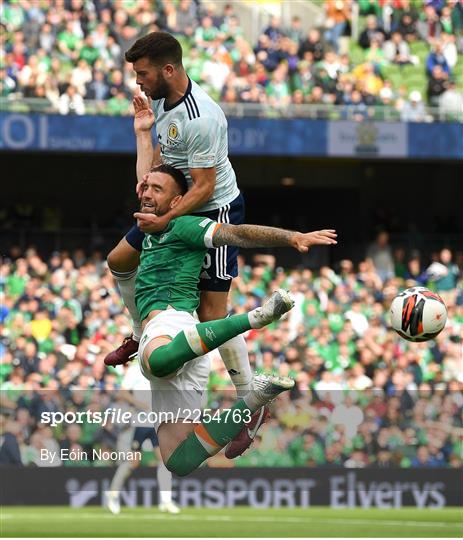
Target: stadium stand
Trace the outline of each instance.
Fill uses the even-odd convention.
[[[181,40],[190,77],[204,86],[211,95],[227,105],[228,115],[248,104],[253,112],[258,107],[265,115],[285,114],[315,116],[334,119],[349,117],[360,120],[364,118],[424,121],[461,119],[463,108],[463,6],[460,0],[435,1],[423,0],[326,0],[323,4],[325,17],[313,27],[304,27],[297,15],[288,21],[272,15],[255,43],[244,31],[232,3],[202,3],[191,0],[53,0],[6,0],[2,13],[2,30],[6,36],[4,49],[0,57],[0,95],[4,107],[16,111],[38,110],[66,114],[131,114],[130,99],[136,87],[131,67],[123,61],[123,52],[141,35],[159,29],[172,32]]]
[[[277,287],[288,287],[296,297],[296,307],[287,320],[262,332],[250,331],[246,337],[254,369],[294,375],[298,384],[292,393],[280,398],[272,420],[264,426],[253,448],[234,463],[218,456],[209,462],[211,466],[238,466],[429,467],[462,467],[463,400],[462,396],[463,258],[445,249],[433,256],[434,262],[446,266],[447,272],[437,273],[415,254],[406,255],[402,249],[392,254],[383,245],[393,269],[380,268],[386,257],[372,247],[357,267],[346,259],[335,269],[323,266],[317,273],[307,268],[286,271],[276,266],[273,255],[255,255],[251,265],[241,259],[241,271],[232,291],[231,304],[236,313],[255,307],[267,293]],[[86,255],[83,250],[56,252],[46,259],[32,247],[24,252],[14,248],[2,263],[0,286],[4,299],[0,313],[0,380],[2,391],[0,462],[28,466],[39,464],[40,449],[115,450],[122,425],[62,424],[54,428],[38,421],[43,412],[101,411],[117,405],[118,387],[124,371],[104,367],[103,358],[131,329],[113,279],[99,253]],[[387,307],[399,288],[425,283],[445,299],[449,312],[448,326],[433,343],[411,343],[398,339],[388,325]],[[209,389],[209,408],[226,407],[230,402],[231,383],[219,357],[214,357]],[[108,466],[114,462],[83,463],[78,460],[64,464]],[[145,451],[142,463],[153,463],[154,455]]]

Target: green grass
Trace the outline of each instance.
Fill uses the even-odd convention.
[[[161,514],[157,509],[135,508],[131,509],[123,508],[120,515],[114,517],[104,509],[96,507],[73,509],[66,507],[2,507],[1,512],[1,537],[29,536],[34,537],[183,537],[363,537],[463,537],[463,509],[422,510],[412,509],[389,510],[361,509],[340,510],[325,508],[264,509],[249,508],[205,509],[188,508],[176,516]]]

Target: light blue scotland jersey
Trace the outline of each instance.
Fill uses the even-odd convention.
[[[156,130],[161,150],[162,161],[179,169],[184,173],[191,188],[192,181],[189,168],[216,168],[216,186],[213,195],[205,205],[194,212],[203,212],[217,209],[231,203],[239,194],[235,173],[228,158],[228,148],[227,121],[221,108],[196,83],[190,80],[186,94],[176,103],[168,107],[164,99],[153,101],[153,109],[156,120]]]

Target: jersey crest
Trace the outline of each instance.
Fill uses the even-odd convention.
[[[159,243],[164,243],[169,237],[170,233],[165,233],[161,235],[159,239]]]
[[[168,140],[172,143],[176,143],[179,137],[179,133],[177,125],[173,122],[171,122],[168,127]]]

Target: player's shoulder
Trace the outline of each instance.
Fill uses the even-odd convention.
[[[216,222],[209,218],[202,216],[185,215],[175,219],[174,232],[175,238],[190,248],[197,249],[204,249],[204,247],[212,247],[208,242],[212,236]]]
[[[172,230],[175,237],[180,240],[190,244],[193,239],[202,237],[206,234],[212,223],[214,223],[212,219],[202,216],[185,215],[175,218]]]
[[[187,97],[188,105],[191,105],[192,119],[201,118],[213,119],[218,117],[222,118],[224,116],[221,108],[198,84],[191,80],[191,87]]]
[[[187,215],[183,215],[176,218],[171,222],[173,225],[173,230],[181,230],[195,227],[206,228],[213,221],[209,218],[202,216]]]

